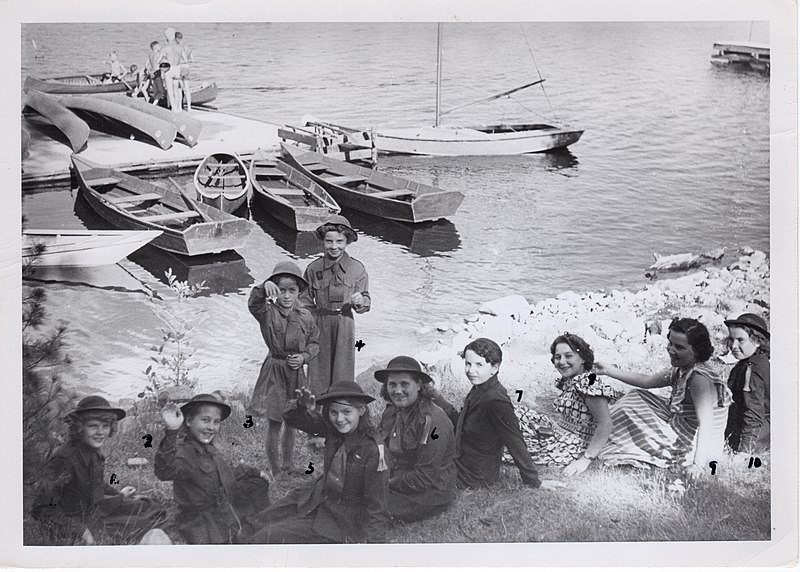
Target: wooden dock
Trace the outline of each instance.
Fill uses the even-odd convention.
[[[268,152],[279,152],[278,126],[264,122],[225,113],[197,108],[192,115],[204,124],[196,146],[190,147],[177,139],[169,149],[163,150],[155,143],[143,136],[139,139],[129,139],[92,129],[87,147],[79,154],[90,161],[128,172],[167,173],[175,174],[195,169],[205,156],[216,151],[234,151],[244,157],[251,156],[258,147]],[[31,188],[66,183],[70,178],[70,158],[72,151],[63,135],[39,115],[28,115],[22,117],[22,126],[30,135],[29,156],[22,161],[22,188]]]
[[[714,53],[711,58],[711,62],[715,65],[719,66],[736,65],[745,65],[759,71],[764,71],[768,72],[770,68],[770,46],[766,44],[747,42],[716,42],[713,46]]]

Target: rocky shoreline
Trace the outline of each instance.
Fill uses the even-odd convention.
[[[464,394],[468,388],[459,351],[470,341],[479,337],[488,337],[501,344],[504,354],[500,377],[510,393],[523,389],[523,401],[539,405],[549,402],[556,391],[553,382],[557,376],[550,361],[549,347],[553,339],[566,331],[579,335],[591,345],[597,358],[634,371],[653,372],[667,367],[666,336],[670,320],[676,316],[696,318],[708,327],[716,348],[714,363],[725,374],[735,360],[727,354],[724,341],[728,333],[723,321],[730,316],[752,311],[770,320],[770,266],[766,253],[745,248],[737,261],[725,267],[711,266],[673,278],[654,281],[637,292],[615,290],[591,292],[582,294],[566,291],[553,298],[530,304],[523,296],[513,295],[484,303],[475,314],[469,316],[461,323],[442,323],[435,326],[442,334],[437,346],[414,355],[437,382],[439,389],[449,393]],[[363,386],[374,368],[358,376]]]

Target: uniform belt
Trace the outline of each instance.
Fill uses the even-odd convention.
[[[339,315],[343,313],[343,309],[333,310],[325,308],[319,308],[315,310],[317,311],[316,312],[322,315]]]

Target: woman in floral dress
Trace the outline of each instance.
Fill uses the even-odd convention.
[[[550,348],[552,362],[562,377],[555,384],[561,392],[554,402],[554,407],[559,416],[555,421],[523,405],[519,405],[515,408],[529,452],[536,464],[551,465],[566,465],[564,472],[567,476],[577,474],[586,470],[606,443],[612,428],[609,407],[621,394],[590,371],[594,363],[594,353],[586,342],[577,335],[567,333],[556,338]]]

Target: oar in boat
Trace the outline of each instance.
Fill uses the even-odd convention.
[[[195,200],[185,192],[185,190],[171,177],[167,178],[180,194],[186,203],[194,210],[199,213],[202,218],[204,222],[212,222],[213,219],[201,208],[199,208]]]
[[[85,74],[84,77],[88,80],[91,85],[101,85],[103,82],[94,77]]]

